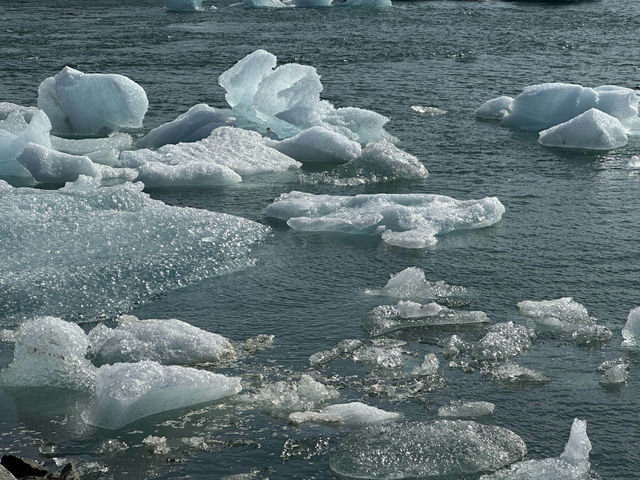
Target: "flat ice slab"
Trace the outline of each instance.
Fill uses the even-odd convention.
[[[294,424],[309,423],[344,425],[357,426],[382,423],[394,421],[400,418],[400,414],[386,411],[358,402],[330,405],[318,411],[296,412],[290,414],[288,418],[289,422]]]
[[[77,180],[80,175],[84,175],[94,177],[100,177],[99,171],[89,157],[75,155],[59,152],[43,146],[32,143],[28,143],[22,153],[18,156],[17,161],[21,163],[31,174],[36,181],[43,183],[63,185],[67,182],[73,182]]]
[[[443,196],[426,194],[382,194],[347,196],[317,195],[294,191],[281,195],[264,210],[267,215],[287,221],[287,225],[296,230],[307,231],[327,231],[354,234],[381,235],[386,244],[406,248],[423,248],[437,244],[436,235],[458,230],[476,229],[492,225],[500,220],[505,208],[496,197],[487,197],[483,199],[462,201]]]

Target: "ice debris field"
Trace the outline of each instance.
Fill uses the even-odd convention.
[[[0,253],[0,307],[11,324],[0,332],[0,340],[13,346],[13,361],[0,372],[0,385],[6,388],[53,388],[75,392],[84,399],[79,416],[86,426],[117,432],[156,414],[171,421],[176,412],[212,405],[239,421],[250,412],[260,412],[291,428],[346,429],[347,433],[330,452],[329,469],[341,479],[446,478],[585,480],[592,478],[586,422],[575,418],[564,452],[556,458],[530,458],[525,441],[514,431],[491,423],[500,406],[486,401],[453,399],[437,408],[437,420],[408,421],[398,406],[447,387],[443,367],[516,388],[534,388],[554,380],[543,373],[519,364],[519,358],[549,336],[584,347],[603,348],[614,335],[574,299],[522,300],[513,309],[519,321],[498,319],[472,308],[473,299],[465,287],[427,279],[425,271],[413,266],[392,275],[385,286],[359,292],[380,303],[361,317],[362,338],[344,339],[334,346],[311,355],[304,372],[255,365],[260,352],[273,347],[274,335],[262,334],[240,343],[177,319],[142,319],[120,313],[171,290],[255,265],[252,249],[270,240],[271,227],[236,216],[164,203],[149,196],[153,189],[209,189],[269,178],[325,186],[426,182],[430,173],[417,157],[401,149],[385,128],[390,119],[371,110],[336,106],[321,97],[323,87],[315,67],[293,63],[279,64],[273,54],[257,49],[217,77],[229,108],[216,108],[200,102],[171,121],[145,132],[142,124],[150,102],[142,86],[119,74],[84,73],[68,67],[39,84],[37,107],[0,102]],[[434,248],[441,235],[490,227],[500,222],[507,209],[496,196],[464,200],[427,193],[337,195],[292,190],[264,205],[263,217],[270,222],[284,222],[291,231],[379,237],[387,247],[411,250]],[[500,121],[503,126],[537,132],[543,146],[585,150],[609,150],[623,147],[640,129],[636,92],[612,85],[593,88],[558,83],[530,86],[514,98],[503,96],[488,101],[474,112],[479,119]],[[630,362],[620,358],[605,360],[591,377],[605,388],[625,388]],[[622,333],[622,346],[630,351],[640,349],[640,307],[631,310]],[[329,6],[328,2],[247,2],[250,7]],[[142,441],[154,453],[171,451],[166,438],[150,436]],[[167,10],[199,10],[203,1],[167,0]],[[425,354],[417,348],[425,331],[435,348]],[[445,110],[414,106],[415,113],[442,116]],[[334,364],[349,365],[352,376],[331,372]],[[387,409],[369,404],[372,398],[382,399]],[[196,436],[185,443],[200,444]]]

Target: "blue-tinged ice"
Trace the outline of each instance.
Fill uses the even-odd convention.
[[[97,370],[95,391],[96,397],[95,405],[92,411],[85,413],[84,418],[89,424],[111,430],[116,430],[136,420],[155,414],[196,404],[218,400],[236,394],[242,389],[240,379],[193,368],[178,366],[164,366],[152,361],[144,361],[136,363],[117,363],[113,365],[104,365]]]
[[[191,365],[223,361],[235,357],[235,350],[226,338],[218,334],[206,331],[176,319],[156,319],[140,320],[132,315],[119,316],[117,328],[109,328],[101,323],[88,333],[90,346],[87,354],[99,364],[151,360],[170,365]]]
[[[427,280],[424,271],[418,267],[409,267],[396,274],[392,274],[386,285],[382,288],[378,290],[374,289],[370,289],[365,292],[370,295],[378,295],[407,300],[419,300],[464,295],[466,291],[465,287],[446,284],[444,281],[431,282]]]
[[[337,232],[352,234],[380,235],[387,244],[404,248],[424,248],[437,244],[436,235],[458,230],[476,229],[492,225],[498,222],[504,212],[504,207],[496,197],[487,197],[483,199],[461,201],[447,196],[424,194],[381,194],[345,196],[317,195],[294,191],[281,195],[264,210],[267,215],[287,221],[288,225],[295,230]]]
[[[623,339],[622,346],[630,348],[640,348],[640,307],[636,307],[629,312],[626,323],[622,331],[622,335]]]
[[[344,163],[356,159],[362,155],[362,149],[360,144],[346,137],[340,133],[320,126],[316,126],[304,130],[292,137],[279,141],[267,140],[267,145],[272,147],[294,159],[303,163],[314,163],[318,162],[335,163]]]
[[[221,126],[229,125],[233,124],[235,118],[231,115],[229,110],[223,109],[217,109],[206,104],[199,104],[192,107],[186,112],[180,115],[174,120],[153,129],[137,142],[137,147],[142,148],[157,148],[167,144],[176,144],[184,142],[196,142],[209,136],[213,130]]]
[[[618,119],[597,109],[593,108],[563,123],[554,126],[540,132],[538,142],[543,146],[582,150],[605,151],[621,148],[627,144],[628,140],[624,126]]]
[[[117,166],[119,153],[124,150],[130,149],[132,145],[132,139],[131,135],[119,132],[104,138],[68,139],[55,136],[51,136],[51,146],[57,151],[75,155],[83,155],[87,156],[95,163],[113,166]]]
[[[219,85],[226,91],[225,98],[228,104],[234,111],[245,112],[250,112],[252,109],[253,100],[262,79],[276,67],[277,61],[276,56],[264,50],[260,49],[247,55],[219,76],[218,81]]]
[[[54,317],[46,316],[24,321],[15,333],[15,347],[13,360],[8,367],[0,372],[0,384],[8,386],[31,387],[54,387],[73,390],[92,391],[95,381],[95,368],[85,357],[89,341],[82,328],[75,324]]]
[[[168,11],[194,11],[202,9],[203,0],[165,0],[165,9]]]
[[[47,147],[51,147],[51,139],[50,134],[51,124],[46,114],[41,110],[31,107],[25,107],[11,103],[1,102],[0,107],[0,178],[31,178],[30,174],[16,159],[23,152],[26,145],[30,142]]]
[[[63,185],[67,182],[73,182],[77,180],[80,175],[84,175],[98,178],[101,176],[99,171],[89,157],[69,154],[56,151],[46,147],[32,143],[28,143],[22,153],[17,159],[31,174],[36,181],[43,183]]]
[[[132,80],[120,74],[85,74],[70,67],[66,67],[53,77],[49,77],[40,84],[38,91],[38,105],[48,116],[52,125],[52,133],[57,135],[78,136],[90,136],[101,135],[116,131],[137,129],[141,127],[148,107],[148,101],[144,89]]]
[[[500,120],[510,113],[513,98],[508,96],[501,96],[496,98],[489,100],[477,109],[475,111],[475,115],[477,118],[491,120]]]

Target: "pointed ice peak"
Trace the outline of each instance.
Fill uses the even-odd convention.
[[[571,430],[570,436],[563,453],[560,458],[566,462],[586,471],[590,469],[589,462],[589,453],[592,447],[591,443],[586,433],[587,423],[586,421],[575,418]]]

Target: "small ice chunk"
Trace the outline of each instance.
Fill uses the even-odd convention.
[[[248,339],[242,345],[244,350],[251,353],[269,348],[273,346],[275,335],[261,334],[256,336]]]
[[[490,372],[493,376],[494,380],[502,382],[517,383],[530,383],[537,384],[546,383],[551,380],[540,373],[531,369],[524,367],[514,363],[506,363],[495,368]]]
[[[77,180],[80,175],[83,175],[100,178],[100,173],[89,157],[85,156],[72,155],[56,151],[34,143],[28,143],[23,151],[17,159],[31,174],[36,181],[43,183],[63,185],[67,182],[72,182]]]
[[[377,177],[381,179],[392,181],[399,180],[418,180],[425,179],[430,175],[422,162],[416,157],[400,149],[387,140],[382,138],[382,140],[368,143],[362,153],[361,157],[352,161],[346,167],[352,170],[362,171],[364,175]]]
[[[96,377],[96,400],[94,412],[85,415],[85,421],[92,425],[111,430],[116,430],[138,419],[151,415],[200,403],[214,401],[237,393],[242,389],[240,379],[210,372],[181,366],[163,366],[151,360],[135,363],[117,363],[113,365],[104,365],[98,369]]]
[[[174,120],[159,126],[153,129],[137,142],[138,148],[157,148],[167,144],[176,144],[186,142],[195,142],[203,139],[209,136],[213,130],[221,126],[229,126],[235,119],[231,114],[230,110],[221,109],[217,109],[206,104],[197,104],[184,113],[180,115]]]
[[[637,307],[631,310],[627,318],[627,321],[622,331],[623,342],[622,343],[622,347],[636,348],[640,347],[640,307]]]
[[[361,479],[457,478],[478,474],[488,471],[494,471],[522,459],[526,454],[526,445],[518,435],[502,427],[480,424],[472,421],[452,420],[441,420],[431,423],[413,422],[370,426],[349,435],[342,440],[328,462],[332,471],[338,478]]]
[[[463,352],[468,351],[469,347],[468,343],[463,340],[459,336],[454,334],[448,340],[444,342],[443,346],[444,350],[443,353],[444,357],[449,359],[454,358]]]
[[[153,436],[149,435],[142,440],[142,443],[146,446],[150,453],[157,455],[165,455],[169,453],[170,449],[167,443],[167,438],[163,437]]]
[[[590,316],[586,308],[581,304],[575,301],[570,297],[565,297],[554,300],[534,301],[529,300],[520,302],[517,305],[521,312],[532,319],[537,326],[547,328],[553,330],[567,332],[573,332],[583,327],[596,324],[596,319]]]
[[[437,244],[436,235],[458,230],[476,229],[492,225],[500,220],[505,209],[496,197],[487,197],[481,200],[470,200],[462,201],[440,195],[420,194],[379,194],[347,196],[317,195],[293,191],[281,195],[264,210],[267,215],[287,221],[287,225],[296,230],[307,231],[328,231],[352,234],[379,234],[387,244],[404,248],[423,248]]]
[[[601,365],[603,373],[600,379],[600,384],[605,385],[622,385],[627,383],[628,377],[628,364],[623,362],[624,363],[618,363],[604,367]]]
[[[505,322],[492,325],[486,335],[472,346],[472,354],[475,359],[482,362],[500,362],[505,361],[518,355],[529,349],[536,337],[535,331],[524,326],[516,325],[512,322]]]
[[[421,376],[429,376],[434,375],[437,373],[439,366],[439,361],[436,355],[431,353],[425,355],[422,364],[413,368],[412,375]]]
[[[313,354],[309,357],[309,362],[312,367],[316,368],[321,367],[337,359],[350,354],[364,345],[361,340],[353,339],[346,339],[341,341],[334,347],[330,350],[321,351]]]
[[[285,154],[303,163],[327,162],[342,163],[359,158],[362,154],[362,150],[360,144],[349,139],[340,133],[320,126],[315,126],[304,130],[292,137],[280,141],[266,140],[268,145]]]
[[[494,120],[500,120],[510,113],[513,98],[508,96],[501,96],[487,101],[474,112],[476,118]]]
[[[211,362],[218,362],[235,357],[234,348],[226,338],[220,335],[200,329],[185,322],[175,319],[160,320],[156,319],[142,320],[133,317],[130,321],[121,322],[116,328],[109,328],[101,323],[88,333],[90,345],[88,353],[100,364],[123,362],[135,362],[143,360],[152,360],[163,364],[188,365]]]
[[[446,297],[464,295],[466,291],[465,287],[448,285],[442,281],[434,282],[427,281],[425,273],[423,270],[417,267],[409,267],[396,274],[392,274],[386,285],[381,290],[367,290],[366,293],[370,295],[379,295],[402,299],[412,300],[419,299],[432,299],[440,297]]]
[[[383,346],[369,345],[360,348],[354,352],[353,357],[354,361],[377,367],[388,369],[393,369],[400,368],[404,363],[404,358],[402,349],[397,347],[389,347]]]
[[[86,74],[66,66],[56,76],[47,78],[40,85],[38,91],[38,105],[47,115],[51,121],[53,133],[60,135],[98,135],[115,131],[140,128],[148,107],[147,95],[142,87],[127,77],[116,74]]]
[[[594,89],[574,84],[556,83],[547,83],[527,87],[512,101],[511,110],[502,120],[502,125],[509,127],[538,132],[567,121],[592,108],[597,107],[598,94]]]
[[[202,9],[203,0],[165,0],[165,9],[168,11],[194,11]]]
[[[590,345],[607,343],[612,339],[612,332],[606,327],[602,325],[593,324],[581,327],[572,333],[572,338],[577,345]]]
[[[330,405],[317,412],[310,411],[306,412],[295,412],[289,415],[288,419],[290,423],[298,424],[305,423],[323,423],[356,426],[375,424],[397,420],[401,414],[389,412],[358,402],[351,403]]]
[[[622,147],[627,144],[628,140],[624,127],[619,120],[599,110],[593,108],[565,122],[540,132],[538,142],[543,146],[583,150],[607,151]]]
[[[415,328],[425,327],[461,325],[487,323],[488,319],[485,313],[480,311],[466,311],[449,309],[434,302],[425,305],[410,301],[400,301],[396,306],[387,305],[375,307],[362,323],[363,327],[373,336],[383,335],[393,331]]]
[[[8,386],[33,387],[56,387],[66,389],[89,391],[93,388],[96,368],[85,358],[89,340],[80,326],[54,317],[40,317],[23,322],[15,333],[15,347],[13,360],[8,367],[0,372],[0,383]]]
[[[430,106],[423,106],[415,105],[411,106],[411,110],[417,113],[422,114],[426,116],[436,116],[443,115],[447,113],[447,111],[436,107]]]
[[[470,402],[452,401],[449,405],[440,407],[438,411],[438,416],[442,418],[457,419],[473,419],[493,416],[495,406],[493,403],[481,401]]]
[[[633,155],[629,161],[628,164],[628,168],[636,169],[640,169],[640,156],[636,155]]]
[[[339,396],[338,391],[332,387],[328,387],[316,381],[310,375],[303,374],[298,382],[282,381],[267,385],[261,388],[257,393],[243,396],[240,400],[253,405],[260,410],[277,417],[287,417],[291,412],[314,410],[335,399]]]

